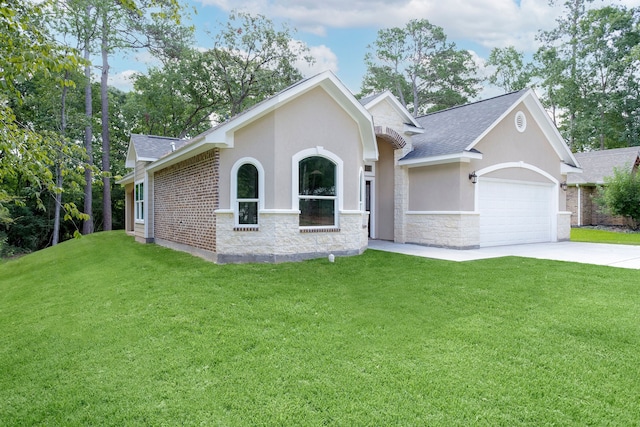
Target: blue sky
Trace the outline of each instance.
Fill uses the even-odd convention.
[[[492,48],[512,45],[530,55],[537,49],[535,37],[539,29],[548,29],[554,27],[555,21],[561,14],[563,0],[558,0],[559,6],[551,7],[546,0],[188,0],[188,4],[198,12],[191,17],[191,23],[195,24],[198,47],[210,48],[212,44],[205,31],[216,32],[220,22],[225,23],[231,9],[264,14],[277,24],[285,22],[297,30],[294,37],[307,45],[316,59],[315,68],[302,70],[305,75],[311,75],[329,68],[354,92],[359,91],[362,78],[366,71],[363,61],[368,45],[374,42],[378,29],[403,26],[411,19],[428,19],[431,23],[443,27],[450,41],[454,41],[459,47],[470,51],[481,66]],[[149,56],[138,52],[113,62],[113,77],[111,83],[126,90],[131,87],[127,77],[137,70],[143,71],[147,64],[153,63]],[[621,4],[631,7],[640,5],[640,0],[595,0],[593,5]],[[483,98],[499,94],[499,89],[487,87],[478,97]]]

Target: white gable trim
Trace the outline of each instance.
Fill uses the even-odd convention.
[[[466,150],[471,150],[508,115],[517,107],[522,103],[525,105],[537,124],[540,128],[558,156],[564,163],[578,167],[578,163],[571,151],[532,89],[528,89],[516,102],[514,102],[509,108],[466,148]]]
[[[417,122],[413,116],[398,100],[389,90],[386,90],[363,106],[368,110],[369,110],[384,100],[386,100],[396,111],[403,119],[406,123],[412,126],[405,126],[405,131],[416,133],[424,133],[424,130],[421,125]]]
[[[298,83],[245,111],[234,118],[195,137],[189,143],[149,166],[147,170],[152,170],[166,167],[216,147],[225,148],[233,148],[235,141],[235,132],[275,110],[281,106],[318,87],[322,87],[352,118],[357,123],[363,146],[363,161],[376,161],[378,157],[376,138],[371,115],[355,98],[342,82],[330,71],[326,71],[315,76]]]
[[[134,181],[134,171],[130,171],[114,183],[121,185],[124,185],[135,182]]]
[[[455,163],[468,163],[473,159],[482,159],[483,157],[482,153],[476,151],[474,152],[464,151],[466,152],[459,153],[427,157],[415,158],[417,159],[402,160],[398,161],[399,166],[416,167],[429,166],[442,164]]]
[[[135,163],[137,159],[137,154],[132,140],[130,140],[130,141],[127,152],[125,163],[125,167],[129,168],[133,168],[135,167]]]
[[[559,181],[553,176],[539,167],[521,161],[519,162],[508,162],[497,164],[490,166],[486,167],[475,172],[478,178],[489,173],[499,170],[503,169],[512,168],[521,168],[530,170],[539,174],[543,176],[549,180],[554,184],[559,185]]]
[[[561,173],[562,175],[566,175],[568,173],[579,173],[579,174],[583,173],[583,169],[579,167],[573,166],[562,162],[561,167]]]

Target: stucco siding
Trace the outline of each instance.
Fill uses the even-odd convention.
[[[496,164],[521,161],[539,168],[545,171],[560,180],[561,159],[548,142],[544,134],[524,105],[517,107],[499,123],[474,147],[483,154],[483,159],[473,161],[473,166],[477,170]],[[525,115],[527,120],[526,130],[522,133],[517,130],[515,124],[515,116],[518,111],[522,111]],[[538,177],[531,177],[543,182],[549,182],[539,174]],[[513,176],[509,179],[517,178]]]
[[[394,226],[395,204],[394,192],[395,188],[394,178],[394,150],[390,143],[378,139],[379,160],[376,164],[375,169],[376,173],[375,182],[376,195],[375,200],[376,204],[374,212],[376,216],[375,220],[376,230],[375,234],[376,238],[386,240],[394,240]]]
[[[362,139],[355,121],[321,88],[316,88],[237,131],[234,137],[234,149],[221,150],[220,163],[220,208],[230,209],[230,174],[233,164],[238,160],[245,157],[256,158],[262,165],[265,172],[265,209],[287,209],[298,208],[292,206],[292,158],[296,153],[309,148],[322,147],[340,157],[344,164],[343,201],[345,210],[358,210],[360,185],[359,180],[359,167],[363,166],[363,154]]]
[[[471,166],[476,170],[505,163],[516,162],[521,162],[539,169],[547,173],[558,182],[566,181],[566,175],[561,175],[561,159],[549,143],[546,137],[525,106],[521,104],[512,111],[474,147],[483,154],[483,159],[471,161]],[[491,178],[549,183],[553,181],[538,172],[522,167],[513,167],[494,171],[486,174],[486,178]],[[515,116],[520,110],[525,114],[527,125],[524,132],[518,132],[515,123]],[[558,211],[566,211],[566,194],[562,191],[558,191]]]
[[[467,164],[452,163],[448,164],[413,168],[409,168],[409,211],[473,211],[473,185],[468,179]]]

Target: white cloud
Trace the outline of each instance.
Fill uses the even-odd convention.
[[[338,64],[338,59],[335,53],[328,47],[324,45],[317,46],[309,46],[309,55],[315,59],[315,63],[310,65],[304,61],[298,61],[296,66],[305,77],[312,76],[326,70],[330,70],[335,73],[339,71]]]
[[[521,0],[519,5],[513,0],[355,0],[349,1],[337,0],[199,0],[201,3],[218,7],[224,10],[236,9],[265,14],[271,18],[288,20],[301,31],[323,36],[329,28],[356,28],[361,27],[386,28],[403,25],[411,19],[427,18],[433,24],[443,27],[450,39],[472,41],[486,48],[514,46],[519,50],[533,52],[536,48],[535,36],[540,29],[549,29],[555,26],[555,20],[562,12],[562,1],[558,1],[559,5],[551,7],[547,0]],[[640,0],[606,0],[601,2],[594,2],[593,7],[600,7],[607,4],[621,4],[630,7],[640,5]]]
[[[139,73],[139,71],[133,70],[125,70],[125,71],[109,74],[109,85],[117,88],[123,91],[129,91],[133,90],[133,78],[135,74]]]
[[[144,49],[135,51],[134,58],[136,62],[142,63],[148,66],[158,67],[162,65],[161,61],[148,50]]]

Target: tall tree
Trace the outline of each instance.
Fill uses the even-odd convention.
[[[628,97],[638,86],[637,70],[639,63],[634,51],[639,43],[638,22],[638,10],[617,6],[610,6],[599,8],[588,7],[589,0],[572,0],[565,2],[565,15],[559,19],[557,27],[550,31],[540,33],[539,39],[544,43],[535,56],[539,63],[538,71],[550,96],[554,98],[553,102],[560,114],[559,126],[573,150],[600,149],[629,145],[635,143],[629,136],[637,134],[635,118],[629,121],[629,117],[638,118],[637,103]]]
[[[105,231],[112,229],[112,218],[111,197],[112,177],[110,153],[111,140],[108,89],[108,82],[110,69],[109,58],[116,51],[147,48],[152,49],[157,45],[168,45],[175,34],[169,25],[163,25],[164,31],[158,31],[158,22],[170,20],[179,24],[181,7],[176,0],[132,0],[120,2],[106,2],[94,0],[65,0],[58,3],[65,16],[64,21],[70,20],[75,24],[71,27],[75,32],[78,42],[82,45],[87,63],[89,65],[93,54],[98,54],[100,58],[101,79],[100,92],[101,129],[100,138],[102,145],[101,165],[103,185],[102,227]],[[87,171],[85,189],[85,210],[91,214],[93,200],[91,195],[93,176]],[[85,137],[85,146],[90,155],[89,162],[93,160],[92,146],[93,140],[91,123],[88,119]],[[91,95],[91,81],[89,77],[86,88],[86,117],[92,116]],[[85,221],[83,232],[88,233],[93,232],[93,220]],[[91,76],[91,68],[87,65],[86,71],[87,77]],[[159,42],[155,37],[162,38]]]
[[[243,13],[232,13],[222,32],[213,36],[214,47],[204,51],[186,48],[181,50],[178,57],[168,58],[162,68],[152,68],[147,75],[137,74],[134,84],[135,91],[129,96],[127,110],[131,114],[135,131],[145,133],[160,133],[166,136],[184,137],[202,131],[211,125],[212,118],[219,121],[236,114],[299,80],[302,76],[296,65],[299,61],[312,61],[305,46],[293,41],[291,31],[286,27],[276,28],[272,21],[261,15],[254,16]]]
[[[488,79],[489,83],[509,92],[517,91],[526,88],[531,82],[533,75],[533,67],[531,63],[525,62],[524,53],[516,50],[512,45],[505,48],[493,48],[485,65],[493,70]]]
[[[450,107],[466,102],[477,94],[479,80],[477,76],[477,67],[468,51],[457,49],[456,45],[447,41],[446,35],[441,27],[432,24],[425,19],[414,20],[408,22],[405,27],[379,30],[376,40],[365,57],[367,72],[363,80],[361,96],[389,89],[415,115]]]
[[[18,177],[22,183],[32,189],[31,193],[35,198],[39,207],[45,208],[40,194],[44,190],[54,192],[58,191],[51,169],[56,147],[63,149],[59,134],[37,131],[32,126],[19,122],[9,104],[23,105],[23,98],[16,85],[29,81],[36,75],[41,74],[49,78],[55,77],[57,73],[74,70],[78,65],[77,57],[71,53],[65,53],[42,28],[41,24],[45,19],[45,10],[51,5],[46,2],[37,4],[13,0],[7,0],[0,4],[0,223],[6,224],[12,220],[6,204],[13,202],[22,203],[18,188],[12,188],[5,183]],[[62,85],[71,85],[68,81],[60,79]]]
[[[215,36],[213,49],[206,51],[204,57],[205,64],[217,78],[218,89],[223,95],[229,107],[228,114],[232,116],[300,79],[302,75],[296,67],[296,62],[301,60],[309,63],[313,62],[305,45],[292,39],[292,32],[287,26],[277,29],[271,20],[262,15],[252,15],[247,13],[235,12],[230,15],[224,30]]]
[[[581,66],[578,71],[579,75],[580,90],[583,95],[584,103],[588,108],[584,112],[594,132],[582,133],[583,138],[593,141],[591,145],[603,150],[607,146],[612,148],[623,144],[624,136],[619,131],[619,126],[623,120],[624,100],[629,92],[629,84],[635,81],[637,86],[637,72],[640,62],[632,57],[632,49],[640,43],[640,33],[636,27],[638,21],[635,13],[623,7],[605,7],[588,11],[583,19],[579,23],[579,36],[583,49],[578,52],[578,59]]]
[[[558,18],[556,27],[549,31],[539,32],[538,39],[544,44],[539,50],[541,56],[546,49],[553,49],[556,53],[555,58],[561,62],[559,67],[566,70],[559,76],[561,80],[560,84],[562,89],[558,94],[560,105],[567,113],[569,147],[573,148],[576,144],[575,140],[577,125],[576,117],[579,110],[579,92],[577,81],[578,62],[577,58],[579,46],[578,23],[585,13],[587,4],[594,0],[564,0],[565,14]],[[549,0],[550,5],[556,5],[560,0]],[[546,55],[547,59],[552,59],[553,55]],[[554,71],[559,66],[553,66]]]

